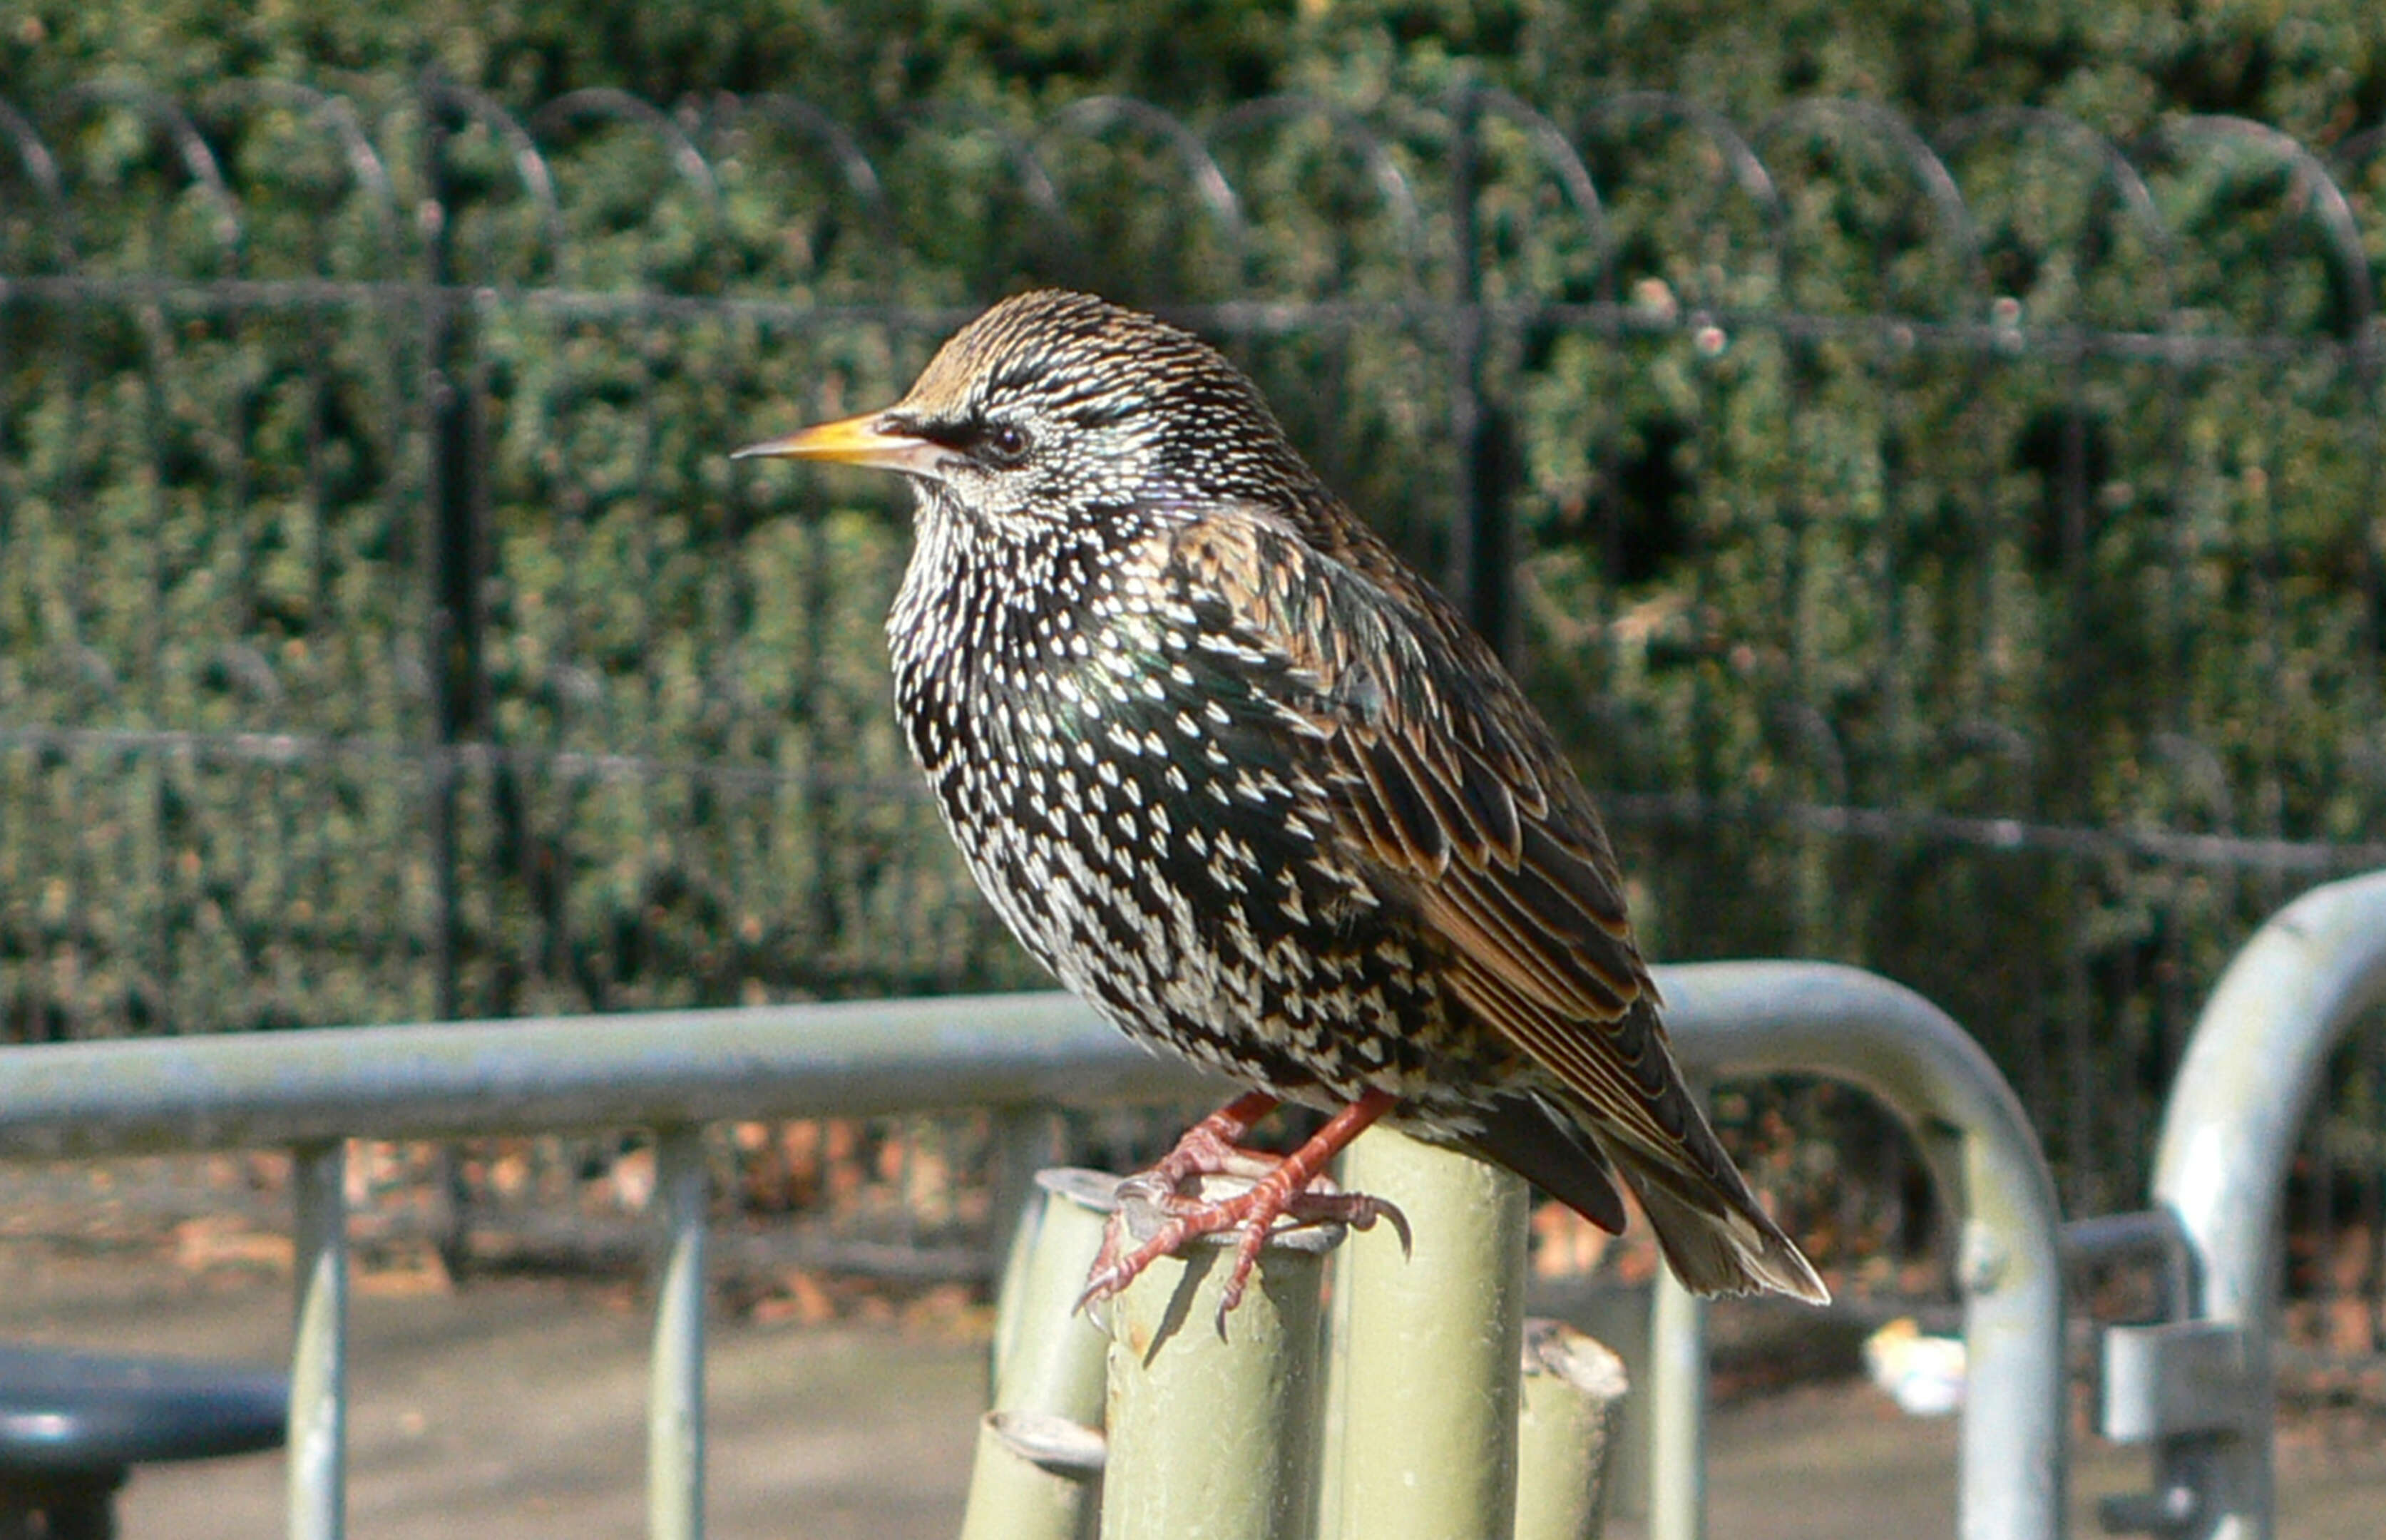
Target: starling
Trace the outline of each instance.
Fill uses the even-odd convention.
[[[1125,1033],[1255,1087],[1194,1129],[1155,1170],[1164,1189],[1222,1170],[1262,1179],[1233,1199],[1172,1198],[1173,1223],[1132,1256],[1098,1262],[1086,1296],[1100,1297],[1196,1233],[1239,1231],[1232,1303],[1271,1225],[1335,1217],[1363,1225],[1397,1210],[1317,1180],[1338,1149],[1375,1120],[1505,1165],[1612,1233],[1626,1222],[1615,1179],[1631,1186],[1677,1277],[1701,1294],[1778,1292],[1820,1304],[1828,1296],[1812,1267],[1757,1204],[1681,1080],[1627,917],[1615,858],[1587,792],[1492,650],[1302,462],[1255,386],[1215,350],[1183,330],[1086,294],[1042,291],[1002,301],[956,333],[893,407],[737,451],[900,471],[915,492],[915,546],[887,623],[898,707],[910,746],[974,879],[1030,953]],[[1319,1133],[1282,1160],[1238,1148],[1243,1133],[1284,1100],[1332,1114]]]

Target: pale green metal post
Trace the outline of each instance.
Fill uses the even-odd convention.
[[[1292,1231],[1270,1241],[1244,1298],[1219,1331],[1216,1308],[1232,1259],[1232,1240],[1195,1243],[1179,1257],[1161,1259],[1109,1305],[1108,1451],[1100,1530],[1103,1540],[1306,1540],[1315,1521],[1315,1429],[1321,1402],[1323,1256],[1341,1240],[1338,1226]],[[1128,1203],[1129,1235],[1149,1235],[1155,1217],[1144,1204]]]
[[[1704,1540],[1706,1473],[1704,1434],[1707,1387],[1706,1303],[1683,1286],[1665,1267],[1657,1282],[1651,1330],[1651,1426],[1649,1534],[1651,1540]]]
[[[658,1290],[649,1371],[647,1507],[649,1534],[656,1540],[701,1540],[704,1531],[704,1375],[708,1183],[702,1130],[684,1125],[657,1132],[657,1193],[668,1234]]]
[[[1556,1321],[1526,1321],[1519,1426],[1516,1540],[1598,1540],[1603,1524],[1607,1459],[1614,1442],[1618,1408],[1628,1388],[1622,1359],[1600,1342]]]
[[[1019,1283],[1032,1246],[1041,1231],[1045,1196],[1041,1175],[1058,1156],[1062,1133],[1058,1115],[1050,1108],[1011,1107],[998,1109],[994,1118],[994,1188],[989,1206],[990,1235],[1007,1240],[995,1297],[997,1314],[992,1343],[990,1388],[1000,1383],[1002,1365],[1016,1330],[1016,1311],[1024,1296]]]
[[[1513,1531],[1528,1194],[1524,1181],[1482,1160],[1376,1127],[1356,1140],[1343,1157],[1342,1185],[1395,1203],[1411,1223],[1414,1255],[1405,1257],[1388,1222],[1344,1246],[1336,1266],[1330,1462],[1324,1471],[1320,1535],[1355,1540],[1502,1540]]]
[[[295,1216],[297,1292],[287,1434],[287,1532],[292,1540],[339,1540],[344,1534],[348,1280],[344,1141],[302,1146],[295,1153]]]
[[[1075,1310],[1114,1203],[1115,1175],[1077,1170],[1053,1170],[1036,1176],[1033,1198],[1024,1208],[998,1313],[992,1409],[981,1423],[961,1531],[962,1540],[1078,1540],[1092,1534],[1099,1512],[1105,1445],[1101,1434],[1108,1336],[1088,1313]]]

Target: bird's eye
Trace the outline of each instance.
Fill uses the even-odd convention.
[[[985,456],[998,465],[1015,466],[1024,461],[1032,446],[1030,436],[1024,429],[1014,423],[993,424],[986,432],[982,441]]]

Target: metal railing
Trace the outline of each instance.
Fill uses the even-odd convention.
[[[1067,995],[1036,995],[510,1021],[300,1031],[287,1033],[60,1045],[0,1050],[0,1159],[283,1146],[295,1152],[297,1308],[289,1439],[289,1534],[296,1540],[333,1540],[344,1532],[347,1358],[345,1139],[646,1125],[659,1133],[658,1187],[665,1235],[649,1369],[649,1531],[660,1540],[691,1540],[703,1533],[703,1123],[743,1117],[868,1113],[971,1106],[1036,1107],[1168,1099],[1204,1083],[1192,1070],[1138,1051]]]
[[[1854,969],[1748,961],[1675,969],[1664,987],[1684,1067],[1712,1078],[1797,1072],[1832,1077],[1864,1088],[1905,1121],[1931,1168],[1944,1208],[1959,1221],[1956,1282],[1963,1297],[1968,1377],[1960,1456],[1958,1534],[1965,1540],[2052,1539],[2064,1532],[2066,1405],[2062,1324],[2065,1308],[2056,1196],[2035,1134],[2012,1091],[1978,1045],[1948,1015],[1910,990]],[[1667,1275],[1661,1283],[1652,1354],[1656,1429],[1651,1540],[1697,1540],[1703,1531],[1701,1309]]]
[[[2280,910],[2236,956],[2206,1004],[2166,1106],[2152,1185],[2153,1217],[2172,1226],[2183,1252],[2185,1287],[2163,1322],[2105,1329],[2103,1426],[2107,1438],[2154,1446],[2154,1489],[2106,1504],[2107,1526],[2193,1540],[2267,1540],[2274,1525],[2274,1349],[2279,1322],[2279,1271],[2287,1176],[2334,1048],[2367,1012],[2386,1001],[2386,871],[2317,888]]]
[[[295,1540],[330,1540],[343,1532],[346,1356],[344,1140],[640,1124],[658,1131],[665,1244],[650,1364],[648,1491],[651,1532],[661,1540],[690,1540],[703,1532],[703,1271],[705,1223],[700,1126],[713,1120],[989,1106],[1023,1108],[1178,1098],[1206,1083],[1187,1069],[1136,1050],[1072,997],[1049,994],[60,1045],[0,1051],[0,1159],[282,1145],[296,1151],[298,1320],[290,1434],[290,1532]],[[1842,1077],[1871,1092],[1916,1130],[1962,1224],[1966,1333],[1974,1361],[1961,1494],[1965,1536],[2052,1536],[2059,1533],[2062,1457],[2061,1293],[2053,1264],[2055,1217],[2051,1179],[2012,1095],[1978,1049],[1936,1008],[1885,980],[1831,965],[1740,962],[1660,970],[1685,1064],[1719,1076],[1791,1071]],[[1697,1394],[1674,1378],[1701,1359],[1694,1318],[1669,1336],[1655,1396],[1687,1410],[1661,1422],[1673,1461],[1658,1521],[1665,1535],[1695,1534],[1699,1503]]]
[[[290,1534],[322,1538],[342,1533],[346,1382],[344,1139],[646,1124],[660,1133],[659,1184],[666,1236],[650,1372],[649,1525],[657,1536],[694,1536],[702,1530],[704,1171],[698,1128],[710,1120],[991,1105],[1021,1108],[1178,1099],[1206,1084],[1184,1067],[1141,1054],[1066,995],[1039,995],[55,1045],[0,1052],[0,1159],[282,1145],[296,1150],[297,1314],[291,1421]],[[2245,946],[2213,993],[2166,1115],[2152,1210],[2072,1226],[2079,1250],[2144,1253],[2167,1262],[2170,1320],[2104,1332],[2104,1434],[2155,1446],[2155,1489],[2105,1504],[2107,1525],[2220,1540],[2269,1534],[2277,1264],[2285,1171],[2336,1041],[2386,994],[2386,872],[2316,889],[2283,910]],[[1661,970],[1682,1061],[1708,1078],[1795,1072],[1835,1076],[1867,1089],[1908,1122],[1958,1217],[1971,1381],[1962,1443],[1961,1534],[1967,1537],[2059,1535],[2065,1469],[2060,1280],[2053,1190],[2017,1103],[1969,1038],[1918,995],[1871,975],[1827,965],[1737,962]],[[1652,1534],[1676,1540],[1702,1533],[1702,1313],[1668,1285],[1655,1323]]]

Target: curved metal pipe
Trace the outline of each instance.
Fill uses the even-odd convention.
[[[572,1126],[686,1125],[735,1117],[868,1113],[994,1103],[1096,1104],[1197,1096],[1217,1084],[1136,1049],[1068,995],[1045,994],[68,1044],[0,1052],[0,1158],[245,1146]],[[2019,1105],[1978,1045],[1945,1014],[1909,990],[1853,968],[1811,963],[1746,961],[1658,970],[1680,1059],[1703,1078],[1788,1072],[1830,1075],[1865,1088],[1914,1124],[1965,1221],[1962,1276],[1973,1379],[1963,1439],[1961,1534],[1968,1540],[2059,1535],[2063,1446],[2062,1301],[2053,1186]]]
[[[2011,1088],[1975,1041],[1940,1009],[1905,987],[1852,967],[1800,962],[1725,962],[1660,970],[1676,1051],[1685,1070],[1702,1080],[1789,1072],[1825,1075],[1866,1089],[1911,1125],[1962,1223],[1959,1266],[1969,1373],[1961,1440],[1958,1534],[1965,1540],[2061,1535],[2064,1524],[2066,1392],[2057,1200],[2036,1135]],[[1662,1349],[1652,1356],[1662,1376],[1670,1357]]]
[[[2188,1521],[2174,1533],[2198,1540],[2265,1540],[2273,1527],[2271,1329],[2275,1321],[2284,1181],[2331,1051],[2362,1015],[2386,999],[2386,871],[2314,888],[2272,917],[2231,960],[2202,1013],[2166,1105],[2152,1186],[2154,1203],[2177,1216],[2196,1264],[2189,1322],[2234,1326],[2240,1347],[2230,1429],[2203,1426],[2183,1409],[2148,1407],[2137,1420],[2154,1436],[2156,1496]]]

